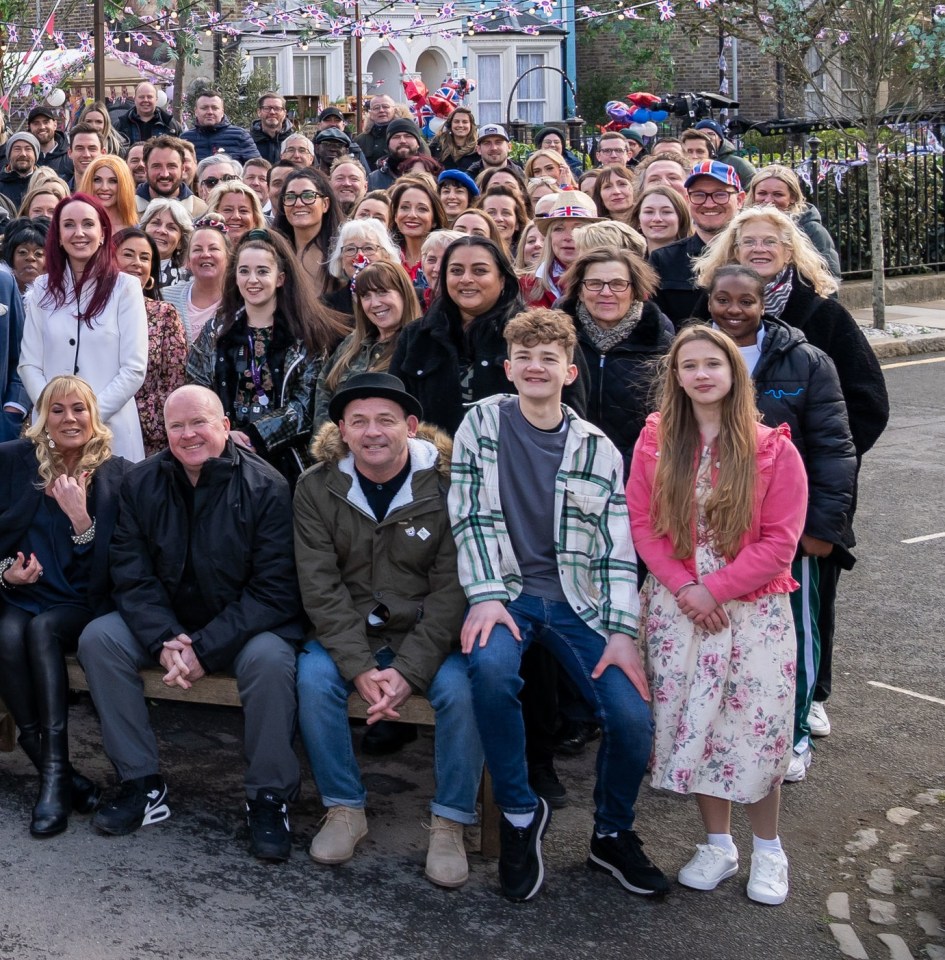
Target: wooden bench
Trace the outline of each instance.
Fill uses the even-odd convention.
[[[237,707],[241,705],[235,678],[222,675],[211,675],[204,678],[189,691],[177,686],[166,686],[162,680],[164,670],[154,667],[141,670],[145,698]],[[493,800],[491,778],[484,768],[480,791],[481,815],[480,819],[481,839],[480,852],[485,857],[497,857],[499,850],[499,819],[501,815]],[[435,716],[433,710],[426,698],[414,695],[400,709],[400,722],[414,723],[423,726],[435,726]],[[8,752],[16,749],[15,728],[12,717],[0,700],[0,750]],[[70,689],[88,692],[88,683],[82,667],[74,657],[66,657]],[[367,705],[356,692],[349,697],[348,717],[366,719]]]

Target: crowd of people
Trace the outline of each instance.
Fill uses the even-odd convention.
[[[63,133],[54,109],[40,104],[3,147],[0,200],[6,207],[0,276],[0,541],[0,692],[41,781],[29,828],[36,838],[62,833],[74,811],[104,834],[125,835],[172,814],[138,671],[160,664],[166,685],[189,689],[210,673],[234,674],[245,716],[246,812],[253,855],[278,862],[290,856],[289,806],[299,795],[298,728],[327,816],[308,852],[318,864],[347,862],[367,832],[366,801],[346,706],[354,690],[368,703],[363,752],[395,751],[416,732],[396,721],[411,694],[427,697],[437,716],[426,877],[447,888],[468,880],[463,827],[476,822],[476,794],[485,762],[501,812],[499,882],[509,899],[530,900],[543,884],[542,842],[553,810],[569,802],[554,761],[599,739],[589,862],[635,894],[660,896],[671,886],[634,829],[640,783],[696,797],[706,835],[677,880],[706,891],[739,872],[731,803],[745,805],[753,840],[747,896],[774,905],[788,897],[788,861],[777,830],[781,784],[807,778],[817,737],[827,737],[839,573],[852,567],[858,468],[889,419],[884,377],[864,336],[837,298],[839,263],[832,240],[788,167],[753,168],[712,120],[650,143],[631,130],[603,133],[588,167],[556,126],[543,127],[522,167],[503,128],[458,107],[429,144],[405,109],[385,95],[371,98],[365,130],[350,137],[341,110],[325,108],[311,138],[293,129],[280,94],[264,93],[250,131],[231,124],[219,92],[198,95],[193,128],[182,131],[145,81],[123,115],[95,102]],[[70,764],[65,656],[74,652],[85,670],[119,788],[109,796]]]

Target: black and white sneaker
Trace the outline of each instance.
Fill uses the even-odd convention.
[[[663,895],[669,890],[670,884],[666,877],[648,858],[643,851],[641,841],[633,830],[624,830],[613,836],[598,837],[596,833],[592,836],[588,864],[591,868],[607,872],[613,875],[623,887],[631,892],[646,896]]]
[[[102,833],[119,836],[130,834],[140,827],[160,822],[169,818],[171,814],[167,801],[167,786],[159,774],[123,781],[116,796],[103,804],[92,820],[93,827]]]
[[[548,804],[541,796],[531,824],[523,828],[515,827],[503,814],[500,818],[500,850],[498,870],[501,888],[505,896],[514,901],[526,901],[532,898],[542,886],[544,873],[541,849],[542,840],[550,822],[550,809]]]
[[[250,852],[257,858],[268,861],[283,862],[289,860],[291,849],[291,837],[287,805],[284,800],[272,791],[259,791],[255,800],[247,799],[246,804],[247,822],[250,834]]]

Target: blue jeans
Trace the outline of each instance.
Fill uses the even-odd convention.
[[[518,671],[523,652],[534,641],[548,648],[587,702],[603,731],[597,758],[597,779],[594,795],[596,809],[595,828],[602,833],[631,829],[634,819],[634,806],[650,754],[653,730],[650,709],[624,673],[612,665],[595,681],[590,675],[606,648],[604,639],[590,627],[565,603],[523,594],[507,605],[523,639],[519,644],[505,625],[494,626],[485,647],[477,645],[468,656],[476,719],[493,783],[496,806],[508,813],[527,813],[537,808],[538,798],[529,786],[525,756],[525,735],[519,696],[523,684]]]
[[[297,682],[301,736],[325,807],[340,805],[356,808],[365,807],[366,795],[353,749],[347,711],[348,696],[355,690],[354,684],[343,679],[330,655],[317,640],[307,642],[298,659]],[[464,656],[455,651],[443,662],[425,693],[436,714],[434,755],[435,795],[430,810],[436,815],[465,824],[476,823],[476,802],[483,765],[482,748],[473,715],[471,693]],[[395,657],[389,647],[374,654],[380,668],[388,668]]]

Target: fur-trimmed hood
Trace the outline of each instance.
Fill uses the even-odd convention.
[[[433,465],[432,460],[435,455],[435,464],[437,472],[446,480],[450,478],[450,473],[453,441],[449,434],[433,425],[421,422],[417,431],[416,438],[410,441],[412,454],[416,443],[421,443],[425,449],[425,465]],[[343,440],[338,426],[332,422],[323,425],[313,438],[310,451],[316,465],[337,465],[350,454],[348,446]]]

